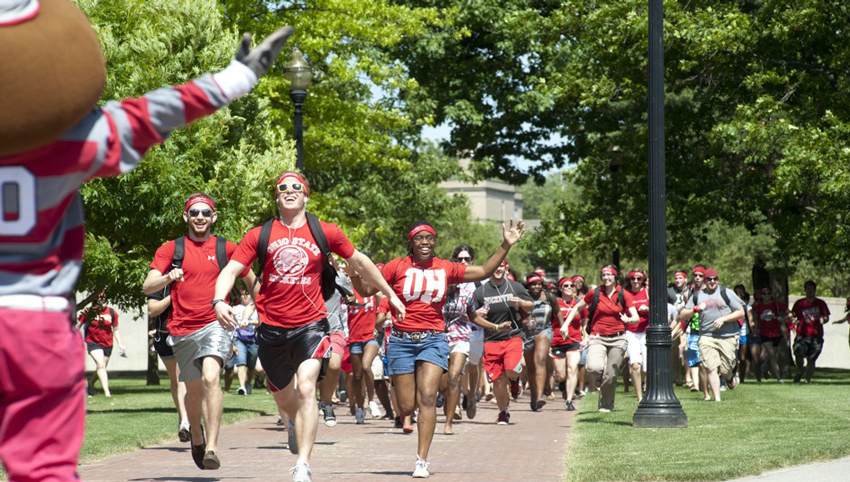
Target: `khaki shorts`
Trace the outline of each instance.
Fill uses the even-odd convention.
[[[169,336],[167,342],[172,348],[180,370],[179,381],[186,382],[201,379],[203,358],[209,356],[213,356],[221,359],[222,364],[226,363],[232,354],[232,332],[227,331],[216,321],[212,321],[200,330],[184,336]]]
[[[737,353],[737,337],[730,337],[722,338],[706,336],[700,336],[698,343],[700,357],[705,368],[710,371],[716,369],[720,373],[727,376],[732,374],[735,364]]]

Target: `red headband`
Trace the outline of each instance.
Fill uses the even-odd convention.
[[[187,200],[185,206],[184,211],[188,211],[190,207],[194,204],[199,203],[207,203],[214,211],[215,207],[211,198],[207,196],[203,195],[196,195]]]
[[[411,241],[415,235],[423,231],[426,231],[432,235],[436,237],[436,233],[433,227],[429,225],[425,224],[421,224],[416,226],[412,228],[408,234],[408,241]]]
[[[634,277],[640,277],[643,279],[645,279],[645,275],[638,271],[634,270],[630,272],[628,276],[629,278]]]
[[[276,186],[281,184],[284,178],[289,177],[293,177],[297,179],[303,186],[303,191],[305,196],[309,196],[309,189],[307,184],[304,178],[297,172],[290,171],[282,174],[277,181]]]
[[[558,285],[559,289],[562,288],[564,283],[568,281],[574,283],[574,278],[566,277],[559,279]]]
[[[499,266],[504,268],[507,269],[509,268],[509,264],[506,259],[503,259]]]
[[[572,280],[575,284],[576,280],[578,280],[580,279],[584,284],[585,280],[581,275],[577,275],[573,277]]]
[[[699,273],[704,275],[705,273],[705,269],[701,267],[694,267],[692,271],[695,274]]]
[[[705,271],[705,277],[719,277],[719,275],[716,269],[712,268],[710,268]]]
[[[687,271],[679,270],[674,273],[674,277],[679,274],[680,274],[686,278],[688,277]]]
[[[543,278],[537,274],[531,274],[533,275],[528,276],[526,280],[526,284],[530,284],[534,282],[543,282]]]
[[[614,268],[606,266],[601,269],[601,273],[604,274],[612,274],[616,276],[619,272]]]

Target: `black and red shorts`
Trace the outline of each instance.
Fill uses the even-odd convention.
[[[294,328],[284,328],[263,324],[259,326],[256,332],[256,341],[258,345],[258,355],[270,384],[270,390],[274,392],[284,388],[290,383],[302,362],[311,359],[321,359],[321,368],[318,380],[322,380],[325,376],[332,351],[329,335],[329,322],[324,318],[300,327]]]

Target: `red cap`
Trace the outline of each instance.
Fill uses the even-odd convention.
[[[423,231],[426,231],[432,235],[436,237],[436,234],[434,228],[427,224],[422,224],[414,227],[409,231],[408,236],[408,241],[411,241],[415,235]]]
[[[276,185],[280,185],[284,178],[289,177],[293,177],[300,181],[303,186],[303,191],[305,196],[309,196],[309,189],[307,184],[303,176],[295,171],[289,171],[282,174],[278,179]]]
[[[705,275],[706,271],[704,268],[700,267],[694,267],[692,271],[695,275],[697,273]]]
[[[706,278],[713,277],[719,277],[717,270],[713,268],[708,268],[710,269],[705,270],[705,276]]]
[[[207,203],[214,211],[215,207],[211,198],[207,196],[203,195],[195,195],[188,199],[184,207],[184,211],[188,211],[190,207],[194,204],[199,203]]]

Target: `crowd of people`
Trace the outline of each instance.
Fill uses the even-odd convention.
[[[294,482],[312,481],[310,461],[320,418],[329,427],[335,426],[334,400],[341,394],[340,372],[356,425],[380,413],[407,433],[418,432],[413,478],[430,476],[428,456],[441,407],[446,418],[443,433],[451,436],[455,420],[477,417],[477,404],[492,400],[499,409],[494,424],[510,425],[510,404],[529,389],[531,410],[539,413],[560,390],[566,411],[575,410],[576,399],[598,391],[597,410],[613,411],[618,377],[626,377],[639,400],[644,392],[646,364],[645,332],[650,314],[645,271],[635,268],[622,279],[618,267],[609,265],[600,270],[601,286],[589,287],[579,274],[551,282],[538,270],[520,283],[505,258],[524,233],[522,220],[502,227],[502,244],[479,265],[472,245],[457,245],[450,260],[436,257],[438,233],[429,222],[415,222],[406,234],[407,254],[379,266],[355,247],[337,225],[321,221],[307,211],[311,187],[300,171],[283,172],[274,185],[278,216],[246,232],[238,245],[211,233],[219,217],[213,197],[198,191],[181,205],[187,234],[157,248],[141,290],[148,296],[149,315],[158,319],[150,334],[170,376],[179,439],[190,444],[193,463],[201,470],[219,469],[218,439],[223,407],[222,377],[238,379],[237,395],[249,395],[256,377],[270,391],[287,432],[289,450],[298,457],[291,471]],[[13,1],[0,11],[0,26],[16,38],[15,59],[37,60],[44,53],[19,51],[61,24],[76,41],[59,46],[71,51],[50,57],[50,75],[14,64],[14,86],[41,86],[45,78],[73,78],[79,91],[56,89],[60,98],[44,99],[52,91],[18,92],[23,107],[10,105],[4,128],[30,126],[0,143],[0,167],[7,185],[3,194],[16,210],[5,213],[0,228],[0,332],[0,381],[5,389],[0,401],[0,455],[10,480],[79,480],[76,471],[85,423],[85,399],[99,381],[105,396],[111,395],[106,368],[115,343],[123,353],[117,314],[101,297],[78,318],[96,372],[85,382],[83,344],[72,323],[71,297],[81,270],[85,234],[80,186],[86,180],[125,173],[137,166],[149,148],[164,141],[172,131],[212,113],[251,91],[270,67],[293,29],[282,27],[252,49],[250,36],[244,37],[233,61],[222,71],[96,109],[105,74],[99,44],[86,18],[68,2]],[[713,401],[753,373],[758,381],[768,372],[778,381],[787,378],[794,359],[796,382],[812,380],[830,312],[809,280],[805,296],[790,308],[772,299],[770,287],[759,287],[759,300],[751,305],[746,290],[723,287],[716,270],[697,265],[690,274],[678,271],[669,291],[668,317],[675,339],[672,354],[687,365],[684,382]],[[51,350],[44,350],[42,337],[49,338]]]

